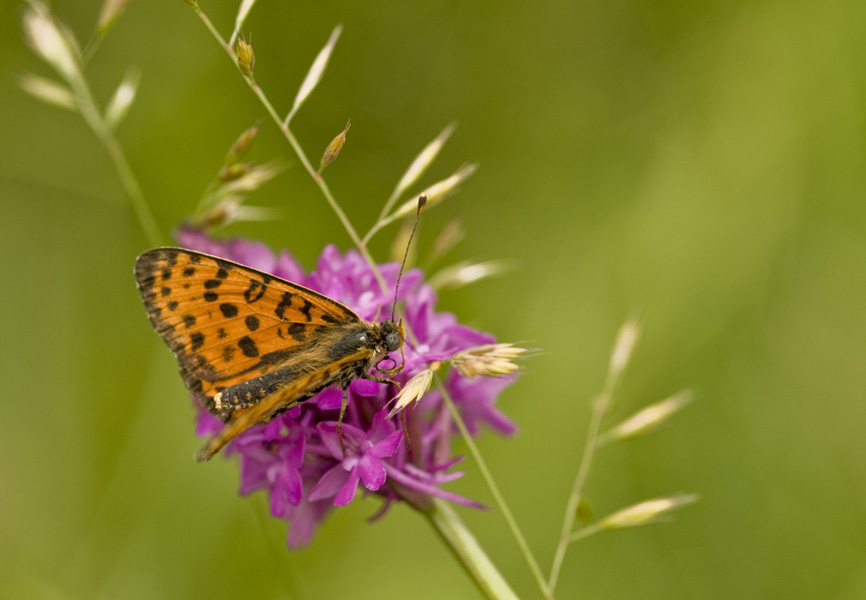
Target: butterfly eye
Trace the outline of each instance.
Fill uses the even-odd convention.
[[[395,332],[390,332],[385,337],[385,344],[388,351],[389,352],[395,351],[400,348],[402,340],[399,334]]]

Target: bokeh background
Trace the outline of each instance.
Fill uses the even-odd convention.
[[[459,216],[468,234],[448,259],[510,260],[513,272],[441,295],[441,307],[504,340],[527,340],[542,350],[499,404],[521,427],[513,440],[485,433],[480,445],[544,569],[549,567],[569,488],[583,447],[592,397],[600,390],[615,331],[636,310],[645,328],[609,423],[683,388],[694,389],[696,401],[649,437],[608,446],[598,457],[586,491],[598,516],[643,499],[680,491],[700,493],[701,502],[677,512],[674,522],[597,535],[570,548],[558,591],[558,598],[866,598],[866,309],[866,4],[858,0],[447,2],[284,3],[260,0],[245,26],[256,50],[256,78],[283,113],[335,23],[346,26],[325,79],[295,120],[294,130],[314,158],[351,117],[349,143],[325,175],[353,223],[365,231],[413,156],[452,119],[460,126],[425,180],[429,184],[470,160],[482,165],[459,194],[425,215],[418,249],[421,260],[444,225]],[[3,0],[0,21],[0,248],[2,252],[2,414],[0,424],[0,596],[7,598],[475,598],[478,593],[423,520],[402,506],[374,525],[365,522],[380,503],[361,499],[331,515],[308,550],[291,555],[283,546],[286,524],[267,517],[263,498],[238,498],[236,465],[224,460],[194,464],[193,413],[171,356],[150,328],[135,291],[131,263],[148,246],[104,150],[78,116],[39,103],[17,89],[22,72],[50,73],[22,43],[19,3]],[[103,102],[131,64],[142,72],[138,98],[118,134],[165,236],[190,212],[236,136],[266,113],[187,5],[179,0],[133,1],[86,71]],[[289,249],[309,268],[326,243],[351,246],[346,234],[275,128],[265,120],[252,154],[258,161],[283,160],[290,169],[254,195],[254,203],[280,208],[283,219],[227,230]],[[459,511],[521,598],[539,595],[498,512]],[[57,0],[53,9],[82,39],[90,36],[100,3]],[[467,476],[450,489],[492,504],[475,465],[466,461]],[[203,7],[227,36],[236,3],[203,0]],[[374,255],[387,258],[393,227],[373,243]]]

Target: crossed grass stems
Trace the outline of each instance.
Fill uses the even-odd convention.
[[[626,323],[618,336],[603,389],[594,401],[584,450],[568,500],[549,576],[545,578],[490,470],[438,374],[434,375],[434,381],[520,551],[543,597],[552,600],[569,544],[606,528],[625,527],[654,521],[674,508],[695,500],[694,496],[669,497],[641,503],[613,514],[600,522],[574,528],[585,507],[584,490],[597,448],[614,437],[615,429],[601,435],[601,423],[608,411],[637,336],[637,325],[634,321]],[[195,0],[185,0],[230,59],[283,135],[339,220],[355,246],[370,266],[383,292],[390,292],[366,245],[378,231],[407,214],[407,202],[393,211],[396,203],[407,189],[411,187],[433,160],[453,129],[450,125],[418,155],[385,203],[377,220],[365,236],[359,236],[321,175],[322,171],[314,168],[290,127],[292,119],[321,79],[342,28],[336,27],[310,69],[286,118],[281,117],[254,78],[252,49],[238,34],[256,0],[242,0],[232,36],[226,41]],[[117,0],[106,0],[94,36],[72,64],[56,65],[39,47],[38,39],[33,46],[66,80],[73,95],[53,103],[78,111],[107,150],[146,237],[154,245],[161,243],[161,234],[120,144],[113,132],[118,122],[112,122],[112,106],[100,113],[83,72],[83,66],[95,52],[127,3]],[[434,498],[431,507],[419,508],[482,592],[489,598],[517,598],[514,593],[450,505]],[[464,168],[443,183],[451,181],[453,186],[443,185],[445,194],[474,171],[474,166]],[[51,15],[38,0],[30,0],[34,13]],[[619,429],[648,411],[650,407],[620,425]],[[675,403],[666,416],[684,404],[683,400]],[[407,335],[414,344],[417,340],[407,325]],[[136,91],[133,82],[129,102]],[[653,505],[641,513],[641,506]]]

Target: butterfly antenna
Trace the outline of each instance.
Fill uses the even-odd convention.
[[[427,201],[427,196],[423,194],[418,197],[418,204],[415,222],[407,244],[395,287],[395,296],[392,308],[392,315],[391,319],[393,322],[396,312],[396,308],[398,296],[399,286],[408,256],[412,241],[416,232],[422,211]]]

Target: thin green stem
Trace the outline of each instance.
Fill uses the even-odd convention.
[[[194,11],[214,38],[218,41],[221,46],[227,53],[237,67],[237,57],[233,50],[231,45],[227,44],[224,39],[209,19],[206,14],[202,11],[198,5],[191,5]]]
[[[377,219],[377,224],[385,218],[389,213],[395,203],[396,203],[400,196],[399,183],[395,188],[392,193],[387,200],[380,213]],[[371,233],[368,233],[368,236],[371,236]]]
[[[552,598],[552,592],[545,581],[539,566],[520,529],[496,483],[480,451],[474,442],[457,408],[440,378],[435,377],[435,384],[447,406],[473,458],[476,462],[497,506],[502,513],[505,520],[539,587],[545,598]]]
[[[121,183],[131,203],[138,220],[150,244],[154,246],[161,245],[162,237],[139,184],[136,179],[120,143],[103,120],[92,94],[83,75],[79,72],[68,80],[75,96],[80,113],[91,129],[106,149],[117,173]]]
[[[100,33],[96,33],[88,42],[82,51],[81,56],[81,63],[84,65],[88,64],[89,62],[95,54],[104,39],[104,34]]]
[[[569,542],[574,542],[583,539],[600,531],[601,529],[597,524],[593,524],[581,528],[573,532],[569,537]]]
[[[560,536],[555,553],[548,582],[548,586],[552,593],[555,590],[562,565],[572,534],[577,513],[598,445],[598,440],[601,423],[605,414],[609,408],[612,396],[619,379],[609,372],[600,395],[595,399],[584,450],[575,480],[567,503]]]
[[[380,217],[374,224],[364,237],[361,242],[366,245],[372,238],[375,234],[389,224],[395,221],[396,219],[393,214],[384,218]]]

